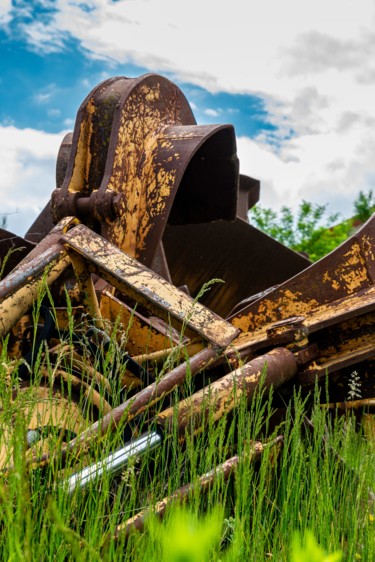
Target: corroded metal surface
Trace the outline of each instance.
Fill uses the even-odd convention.
[[[232,372],[178,404],[177,409],[173,407],[165,410],[157,416],[157,422],[164,428],[172,429],[173,425],[177,421],[178,430],[183,438],[186,430],[197,432],[202,431],[204,418],[209,416],[212,421],[218,420],[225,414],[230,412],[239,402],[243,393],[249,401],[261,382],[266,389],[272,387],[277,388],[295,376],[298,369],[296,359],[292,352],[284,348],[276,348],[269,353],[253,360]]]
[[[237,218],[234,222],[222,221],[192,225],[168,225],[165,231],[163,241],[173,283],[179,286],[186,284],[194,297],[199,291],[204,280],[221,279],[225,283],[218,283],[212,286],[210,291],[203,295],[201,302],[225,318],[234,306],[244,299],[269,287],[283,282],[310,265],[309,260],[284,246],[250,225],[241,218]],[[238,326],[242,329],[243,325]]]
[[[37,275],[36,277],[31,277],[26,274],[19,277],[13,277],[15,284],[20,286],[11,295],[1,301],[0,306],[0,338],[3,338],[21,317],[26,313],[36,300],[43,288],[43,284],[50,285],[55,281],[67,267],[70,263],[70,259],[67,255],[62,246],[56,246],[47,254],[42,254],[39,258],[35,258],[35,263],[30,264]],[[47,265],[48,271],[44,272]]]
[[[198,335],[216,347],[226,348],[239,332],[239,331],[212,312],[135,260],[99,236],[95,234],[83,225],[79,225],[62,236],[63,242],[72,250],[87,259],[87,271],[98,274],[114,286],[162,317],[173,324],[182,325],[185,331]]]
[[[18,390],[12,397],[13,406],[22,415],[27,428],[26,441],[26,457],[31,467],[37,458],[52,451],[56,448],[56,434],[60,432],[59,436],[61,443],[67,443],[101,416],[107,414],[111,409],[107,401],[90,384],[78,377],[61,369],[55,370],[52,387],[50,383],[51,377],[46,367],[41,367],[39,374],[40,384],[31,394],[30,381],[23,381]],[[13,453],[14,439],[11,434],[17,430],[17,418],[13,417],[4,424],[4,420],[0,421],[1,438],[0,447],[0,469],[11,468],[13,461]]]
[[[173,369],[162,377],[159,381],[148,386],[137,393],[134,398],[130,398],[120,405],[112,410],[98,422],[95,423],[76,438],[69,442],[70,443],[59,452],[59,456],[64,459],[68,453],[72,453],[77,454],[81,453],[94,442],[108,432],[112,431],[120,424],[125,424],[158,403],[162,399],[185,382],[187,376],[194,376],[198,373],[210,367],[214,362],[217,357],[217,350],[208,347],[195,354],[189,361],[185,362]],[[38,460],[40,465],[46,464],[54,460],[53,455],[43,455]]]
[[[119,425],[131,421],[135,427],[141,413],[145,424],[157,424],[158,436],[167,435],[175,422],[182,441],[186,431],[200,433],[208,415],[213,422],[232,410],[241,398],[250,400],[260,384],[278,389],[279,400],[287,401],[297,387],[306,395],[323,376],[336,403],[345,400],[345,385],[353,369],[360,369],[365,405],[374,398],[375,328],[375,217],[339,248],[315,264],[263,234],[247,222],[247,211],[259,198],[259,181],[239,174],[234,128],[230,125],[197,126],[187,100],[178,87],[159,75],[147,75],[132,79],[117,76],[96,86],[79,108],[73,135],[65,136],[57,160],[55,189],[52,198],[23,239],[0,230],[0,258],[6,276],[0,283],[0,337],[9,336],[7,344],[13,361],[8,372],[22,359],[18,375],[25,382],[34,369],[35,341],[39,357],[52,366],[57,378],[79,388],[84,398],[102,406],[101,418],[88,427],[81,424],[77,411],[70,418],[78,435],[59,451],[59,462],[71,452],[78,454]],[[155,405],[180,387],[192,374],[196,393],[155,416]],[[60,414],[66,409],[65,397],[59,395],[57,404],[43,416],[43,424],[67,425]],[[41,446],[30,459],[30,465],[48,463],[54,457]],[[36,301],[45,311],[40,323],[31,311]],[[35,404],[44,400],[44,380]],[[202,286],[212,280],[223,280],[202,290]],[[46,283],[50,288],[44,300],[41,290]],[[69,364],[70,374],[61,367],[63,361]],[[6,263],[4,253],[15,248]],[[100,397],[98,389],[105,389],[105,398]],[[117,389],[123,403],[118,405]],[[209,482],[213,472],[201,482]]]
[[[61,235],[77,222],[75,218],[67,218],[60,222],[41,243],[34,248],[0,284],[0,338],[4,337],[14,325],[28,310],[36,300],[44,284],[51,285],[70,264],[70,259],[60,241]]]
[[[332,303],[346,298],[344,307],[350,308],[351,299],[360,292],[374,286],[375,282],[375,214],[359,232],[345,242],[337,249],[299,274],[284,283],[266,295],[235,314],[229,320],[244,332],[249,332],[267,324],[272,323],[293,316],[309,316],[320,306],[320,321],[324,321],[325,317],[329,318],[332,314]]]
[[[166,324],[161,328],[160,322],[157,328],[154,323],[150,319],[143,316],[107,291],[103,291],[100,301],[100,311],[102,316],[113,325],[118,325],[118,330],[120,334],[126,333],[126,343],[128,352],[132,355],[137,356],[149,355],[156,352],[161,351],[168,353],[170,349],[173,345],[177,346],[181,340],[181,336],[173,330]]]
[[[85,217],[90,227],[94,219],[100,222],[100,231],[103,236],[133,257],[150,266],[170,213],[172,221],[212,220],[216,218],[234,218],[236,212],[238,164],[235,154],[235,141],[233,128],[228,125],[198,126],[184,95],[179,88],[166,79],[156,75],[146,75],[136,79],[112,78],[97,86],[84,101],[78,113],[72,143],[71,153],[63,186],[54,192],[52,200],[52,211],[55,221],[69,215]],[[215,187],[215,201],[206,181],[213,172],[217,178],[209,178]]]

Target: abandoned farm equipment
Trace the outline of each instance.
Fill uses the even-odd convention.
[[[261,381],[263,386],[277,388],[276,403],[288,400],[296,386],[307,394],[320,382],[328,386],[330,400],[346,409],[347,379],[355,369],[362,379],[361,398],[354,406],[371,408],[375,403],[375,217],[332,253],[314,264],[253,227],[247,220],[247,211],[259,198],[259,181],[240,174],[234,130],[230,125],[197,125],[188,102],[178,87],[159,75],[145,75],[135,79],[119,77],[106,80],[91,91],[78,110],[74,131],[64,138],[57,158],[56,187],[46,207],[23,238],[1,229],[0,335],[11,361],[8,372],[15,371],[21,381],[18,393],[26,392],[35,376],[40,377],[31,406],[26,407],[29,466],[40,466],[88,451],[91,444],[120,425],[133,422],[133,430],[141,413],[147,429],[112,454],[67,476],[66,484],[71,493],[105,471],[121,471],[131,457],[159,446],[176,422],[181,443],[187,433],[199,432],[208,411],[215,421],[235,408],[242,395],[249,401]],[[188,374],[196,381],[195,393],[172,406],[167,397],[182,386]],[[229,475],[239,460],[235,457],[202,478],[202,486],[208,486],[218,471]],[[57,454],[48,449],[49,427],[60,428],[63,443]],[[12,467],[12,457],[5,443],[10,427],[2,442],[0,462],[4,470]],[[48,369],[52,364],[54,401],[47,401],[51,383]],[[92,404],[88,417],[81,409],[82,395]],[[261,454],[263,444],[255,445],[254,456]],[[68,400],[64,387],[72,389]],[[183,489],[175,497],[188,494]]]

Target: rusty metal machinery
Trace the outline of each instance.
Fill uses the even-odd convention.
[[[120,77],[106,80],[89,93],[78,111],[74,132],[64,138],[57,158],[56,186],[49,203],[22,239],[1,229],[0,336],[11,360],[8,370],[16,372],[27,392],[31,380],[41,380],[34,411],[28,411],[29,462],[40,466],[55,459],[45,442],[44,428],[52,426],[62,431],[60,457],[77,454],[118,425],[147,412],[157,430],[96,465],[74,474],[69,481],[71,491],[105,469],[121,468],[138,448],[156,446],[177,418],[181,441],[186,431],[199,432],[207,407],[217,419],[234,408],[241,393],[250,400],[265,368],[264,386],[277,388],[280,401],[288,398],[296,386],[308,393],[318,381],[328,380],[330,400],[341,404],[346,398],[346,380],[354,369],[361,373],[363,405],[375,399],[374,371],[375,355],[375,216],[357,233],[324,259],[314,264],[251,226],[247,220],[247,209],[258,201],[259,181],[240,174],[234,130],[231,125],[198,126],[182,90],[165,78],[149,74],[135,79]],[[198,380],[195,394],[179,403],[177,411],[166,402],[169,394],[183,384],[188,373]],[[53,410],[42,406],[48,383],[47,370],[53,364],[56,406]],[[61,390],[66,383],[76,390],[69,422],[62,414],[67,398]],[[13,463],[4,450],[0,461],[3,467]],[[88,417],[81,414],[89,401],[91,405]],[[164,406],[155,414],[158,401]]]

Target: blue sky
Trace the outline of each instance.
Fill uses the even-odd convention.
[[[198,123],[234,123],[242,172],[262,180],[261,203],[277,209],[284,203],[295,208],[302,198],[319,203],[328,203],[330,209],[348,216],[358,191],[372,189],[374,181],[375,113],[373,106],[375,77],[374,3],[370,0],[362,0],[359,6],[348,0],[317,1],[305,4],[297,0],[270,0],[260,3],[253,0],[234,0],[229,4],[220,0],[180,2],[173,0],[28,0],[0,0],[0,213],[8,213],[8,228],[22,235],[45,203],[54,187],[54,161],[64,133],[72,129],[79,104],[98,82],[112,75],[136,76],[148,72],[156,72],[167,76],[181,87],[190,102]]]
[[[149,72],[149,69],[129,64],[117,64],[111,61],[94,60],[85,53],[73,39],[69,38],[64,42],[64,51],[45,54],[31,50],[18,34],[14,37],[0,30],[1,58],[0,64],[2,89],[1,95],[0,122],[21,128],[30,127],[53,133],[73,126],[77,109],[85,96],[97,83],[110,76],[115,75],[137,76]],[[234,124],[237,134],[254,136],[263,131],[271,132],[276,129],[267,119],[267,115],[262,98],[247,94],[232,94],[224,92],[212,93],[199,86],[174,80],[181,87],[193,108],[197,120],[201,123],[217,123],[220,116],[220,122],[229,122]],[[171,73],[165,73],[172,79]]]

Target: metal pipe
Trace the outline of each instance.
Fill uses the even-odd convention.
[[[248,459],[251,463],[260,459],[266,448],[278,445],[283,442],[283,436],[278,436],[270,442],[264,444],[260,442],[256,442],[250,446],[249,450],[240,456],[236,455],[228,459],[211,470],[202,475],[196,480],[185,485],[175,491],[170,495],[164,498],[153,506],[142,510],[122,524],[116,526],[113,534],[108,534],[103,545],[108,545],[111,540],[115,540],[124,535],[126,539],[134,530],[143,531],[148,515],[153,514],[162,519],[169,505],[175,502],[183,504],[191,499],[198,489],[200,494],[210,489],[219,478],[226,480],[235,472],[240,462]]]
[[[67,489],[68,494],[73,494],[75,490],[85,488],[89,483],[98,480],[105,472],[114,475],[122,471],[127,465],[130,459],[143,455],[155,449],[161,445],[162,441],[162,435],[157,431],[152,431],[142,435],[138,438],[129,442],[125,446],[110,454],[105,458],[96,463],[91,465],[72,475],[64,482],[62,487]]]
[[[172,429],[173,421],[177,421],[179,435],[183,436],[188,426],[192,427],[195,434],[201,430],[203,418],[211,411],[214,419],[216,420],[226,413],[230,412],[238,403],[238,399],[241,393],[245,392],[249,401],[262,381],[265,388],[272,386],[277,387],[293,377],[298,369],[293,353],[284,348],[279,348],[263,356],[254,360],[236,371],[211,384],[208,391],[204,389],[196,393],[191,397],[179,403],[177,407],[168,408],[156,416],[156,420],[160,428],[160,433],[154,431],[143,435],[138,439],[129,443],[125,447],[110,455],[105,459],[72,476],[68,481],[68,490],[71,494],[77,486],[84,487],[88,482],[101,476],[105,469],[115,473],[125,467],[130,457],[141,454],[152,447],[160,445],[164,433],[169,434]],[[113,414],[112,410],[105,418],[110,418]],[[263,368],[267,369],[263,377]]]
[[[165,375],[158,381],[153,383],[140,391],[133,397],[128,399],[122,404],[114,409],[100,420],[95,423],[66,445],[59,453],[59,459],[65,459],[68,453],[74,451],[77,455],[81,447],[83,449],[110,431],[115,430],[118,424],[128,422],[135,417],[154,405],[164,397],[170,393],[185,381],[188,372],[193,376],[207,367],[214,362],[218,354],[218,350],[211,347],[205,348],[194,356]],[[37,461],[41,467],[56,458],[54,454],[44,453]]]
[[[257,388],[262,384],[264,389],[269,389],[271,386],[276,389],[295,376],[298,369],[297,361],[293,353],[285,348],[276,348],[268,353],[253,360],[209,385],[181,402],[175,407],[168,408],[159,413],[156,418],[158,424],[169,433],[176,422],[181,439],[184,437],[186,429],[196,434],[202,430],[204,421],[209,414],[211,420],[215,421],[231,411],[238,405],[240,397],[244,394],[247,400],[251,400]]]
[[[4,299],[8,297],[33,279],[41,275],[46,267],[59,258],[64,249],[62,244],[56,244],[40,254],[28,263],[23,266],[18,266],[0,282],[0,300]]]
[[[44,253],[36,258],[30,265],[30,268],[26,268],[21,272],[17,270],[11,280],[13,284],[9,284],[9,276],[4,280],[5,286],[5,290],[9,289],[10,296],[2,301],[0,305],[0,338],[3,338],[16,323],[28,310],[33,304],[37,298],[42,284],[45,282],[48,286],[52,284],[70,264],[70,259],[63,248],[53,247],[51,253]],[[29,275],[32,268],[34,272]],[[37,270],[38,275],[34,276]],[[2,284],[0,290],[4,287]]]
[[[67,217],[55,226],[51,231],[16,267],[0,284],[0,338],[4,337],[16,323],[27,311],[37,299],[40,289],[40,284],[44,282],[43,275],[47,285],[51,285],[70,264],[70,259],[61,241],[61,236],[79,222],[73,217]]]

